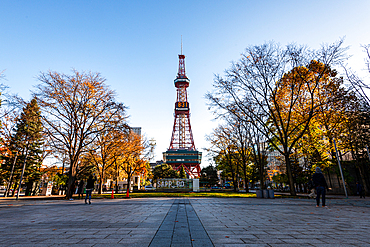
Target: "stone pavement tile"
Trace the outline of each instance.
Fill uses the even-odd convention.
[[[42,244],[38,243],[32,244],[23,243],[21,244],[13,244],[10,246],[19,247],[46,247],[51,245],[49,244]]]
[[[258,230],[246,230],[246,233],[249,234],[255,234],[264,235],[268,235],[268,233],[262,230],[256,231]],[[235,230],[232,231],[235,232]]]
[[[171,241],[169,241],[165,239],[153,239],[153,241],[151,242],[149,246],[152,247],[170,247],[171,245]]]
[[[108,244],[110,245],[104,244],[96,244],[92,246],[94,247],[139,247],[148,246],[148,244],[144,243],[140,243],[141,242],[137,243],[129,243],[113,244]]]
[[[80,247],[78,246],[85,247],[91,247],[96,245],[92,244],[67,244],[69,245],[63,244],[53,244],[49,246],[53,247],[60,246],[60,247],[65,246]]]
[[[242,239],[238,238],[211,238],[211,241],[215,244],[244,244],[244,241]]]
[[[349,244],[337,243],[335,244],[312,244],[312,246],[319,247],[351,247],[358,246],[363,247],[366,245],[361,245],[360,243],[359,245],[353,244]]]
[[[280,239],[283,241],[288,244],[300,244],[298,245],[303,244],[319,244],[326,243],[320,240],[315,238],[310,238],[312,239]]]
[[[157,232],[157,235],[156,233],[155,237],[162,238],[162,239],[165,238],[171,240],[172,236],[172,232],[166,232],[160,231],[162,232]]]
[[[288,244],[286,243],[282,244],[276,243],[278,244],[271,243],[273,244],[269,244],[268,246],[273,247],[298,247],[296,246],[303,247],[311,247],[316,245],[308,244],[298,244],[300,245],[294,244]],[[321,246],[321,244],[317,245],[320,246]]]
[[[243,242],[247,244],[252,244],[262,243],[266,242],[262,239],[254,238],[246,238],[242,237],[244,238],[240,238]],[[282,241],[281,243],[283,243]]]
[[[125,238],[128,234],[111,234],[106,237],[108,239],[121,239]]]
[[[202,231],[198,231],[196,232],[191,232],[190,235],[192,239],[200,239],[204,238],[205,239],[209,239],[209,237],[206,232]]]
[[[152,228],[144,228],[140,229],[142,228],[132,229],[128,232],[130,233],[136,234],[139,233],[156,233],[157,229],[158,231],[159,225],[158,227]],[[124,235],[124,232],[123,233]]]
[[[260,244],[216,244],[213,246],[218,247],[269,247],[271,246],[267,244],[263,244],[264,243]]]
[[[330,240],[328,239],[332,240],[333,238],[325,234],[288,234],[291,235],[293,238],[298,239],[309,239],[313,238],[320,239],[325,239],[323,238]],[[280,236],[275,236],[278,237]]]
[[[203,231],[201,232],[205,232],[205,230],[202,225],[199,225],[195,226],[189,226],[189,229],[191,233],[199,232]]]
[[[148,236],[147,234],[130,234],[122,236],[122,239],[148,239],[146,238],[152,239],[152,235]]]
[[[0,244],[0,246],[5,246],[22,245],[40,245],[47,246],[51,244],[42,244],[38,242],[22,241],[1,241]]]
[[[193,247],[212,247],[214,246],[212,242],[208,239],[195,239],[191,242]]]
[[[171,244],[171,246],[175,244],[182,244],[184,246],[191,246],[191,241],[190,239],[184,240],[176,239],[172,239]]]
[[[79,243],[84,244],[96,244],[98,243],[111,244],[111,243],[114,244],[118,243],[122,240],[118,239],[84,239],[79,242]]]
[[[39,242],[43,244],[52,244],[56,243],[61,244],[75,244],[80,243],[83,239],[84,238],[77,239],[79,238],[73,239],[59,239],[53,238],[55,239],[50,238],[48,239],[47,239],[40,241]]]
[[[294,237],[288,234],[280,234],[278,235],[274,235],[275,236],[277,237],[275,238],[284,239],[295,239]],[[271,238],[273,235],[264,234],[254,234],[256,237],[261,239],[266,238]]]
[[[261,242],[269,244],[280,244],[285,243],[282,239],[274,238],[263,238],[265,239],[260,239]],[[247,243],[246,240],[245,242]]]
[[[254,235],[244,234],[233,234],[230,232],[228,233],[220,234],[214,235],[216,234],[209,234],[210,238],[212,236],[214,238],[222,238],[220,239],[227,238],[249,238],[249,237],[251,238],[258,239],[258,237]]]
[[[178,242],[174,243],[171,243],[171,247],[191,247],[192,246],[190,242],[189,243],[185,243]]]
[[[132,243],[130,244],[141,243],[142,245],[143,246],[148,246],[151,241],[151,239],[123,239],[118,243],[121,244],[127,244]]]
[[[357,239],[351,239],[343,238],[341,239],[332,239],[329,241],[325,241],[324,239],[321,241],[328,243],[328,244],[333,243],[342,243],[346,244],[348,243],[357,244],[361,244],[366,245],[369,243],[365,240]]]
[[[89,239],[103,239],[109,236],[111,234],[85,234],[84,232],[80,232],[82,233],[74,235],[68,238],[71,239],[80,238]]]
[[[113,229],[109,228],[111,229],[102,229],[97,231],[96,234],[109,234],[107,235],[119,234],[121,235],[128,234],[133,231],[131,230],[126,230],[128,229],[123,230]]]

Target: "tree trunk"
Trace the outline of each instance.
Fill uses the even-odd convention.
[[[10,196],[10,190],[13,183],[13,182],[12,178],[9,182],[9,185],[8,183],[7,188],[4,194],[4,197]]]
[[[116,177],[115,184],[116,184],[116,188],[115,189],[117,195],[119,191],[118,182],[118,177]]]
[[[118,166],[116,163],[116,170],[117,172],[115,181],[116,187],[116,194],[118,194],[118,189],[119,191],[118,185],[118,181],[119,173]]]
[[[75,164],[71,162],[69,174],[69,180],[68,178],[67,188],[66,199],[71,199],[74,192],[72,190],[72,186],[75,182],[77,173],[76,164]]]
[[[233,183],[234,191],[235,193],[237,190],[236,177],[235,170],[233,168],[231,155],[230,152],[227,156],[228,162],[231,170]]]
[[[16,181],[14,185],[14,189],[13,189],[11,197],[14,197],[15,195],[15,191],[18,186],[18,181]]]
[[[128,174],[127,184],[126,197],[129,197],[130,190],[131,176],[132,175]]]
[[[248,183],[249,185],[248,181],[249,182],[247,178],[246,171],[246,165],[243,166],[244,172],[244,179],[245,183],[244,184],[245,190],[248,194],[249,190]]]
[[[262,190],[266,188],[265,184],[264,173],[264,164],[260,159],[259,164],[259,173],[261,188]]]
[[[333,188],[332,183],[331,177],[330,174],[330,168],[327,169],[327,174],[329,181],[330,187]]]
[[[293,178],[292,174],[290,161],[289,156],[289,154],[286,154],[284,155],[285,159],[287,172],[289,185],[290,189],[290,194],[294,196],[296,195],[296,191],[295,191]]]
[[[105,172],[104,167],[103,165],[101,175],[99,181],[99,194],[102,194],[103,190],[102,192],[102,187],[104,179]]]
[[[30,196],[33,189],[33,181],[29,181],[26,183],[26,187],[25,196]]]
[[[364,174],[365,174],[363,169],[361,168],[363,168],[363,164],[362,164],[358,167],[359,173],[360,171],[360,175],[362,182],[363,188],[366,194],[367,191],[368,193],[368,189],[366,181]]]
[[[237,185],[236,183],[237,191],[241,190],[240,189],[240,181],[239,172],[240,174],[239,169],[240,171],[239,166],[239,162],[237,162],[236,169],[236,177]]]
[[[18,154],[18,150],[14,159],[14,162],[13,162],[10,176],[9,181],[4,194],[4,198],[5,196],[6,198],[9,193],[9,191],[11,187],[13,174],[14,172],[14,167],[15,167]]]
[[[32,191],[32,196],[34,196],[38,195],[39,191],[39,187],[40,187],[41,180],[37,180],[39,181],[35,182],[35,185]]]
[[[264,157],[260,150],[257,151],[258,156],[257,158],[259,170],[260,184],[261,182],[261,189],[266,189],[265,180],[264,172],[264,168],[265,164]]]

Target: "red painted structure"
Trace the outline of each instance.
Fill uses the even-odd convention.
[[[187,89],[189,86],[190,81],[187,77],[185,71],[185,55],[180,54],[179,57],[179,67],[177,76],[174,82],[175,86],[177,89],[177,98],[175,104],[174,122],[171,140],[169,149],[163,153],[164,158],[164,162],[172,166],[176,170],[180,170],[182,165],[190,178],[200,177],[200,166],[202,153],[197,151],[195,148],[191,126],[190,121],[190,108],[187,96]]]

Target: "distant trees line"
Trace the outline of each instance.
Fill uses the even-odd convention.
[[[345,66],[347,48],[343,47],[343,40],[324,46],[317,50],[313,50],[301,45],[291,44],[283,47],[273,42],[247,47],[239,60],[231,64],[230,68],[226,69],[224,76],[216,75],[213,84],[213,90],[206,94],[210,110],[222,123],[207,136],[210,146],[208,150],[212,153],[213,158],[218,170],[222,170],[221,176],[232,181],[235,190],[242,187],[248,192],[248,184],[258,182],[263,189],[266,185],[267,155],[272,152],[278,152],[281,159],[282,168],[286,173],[275,177],[277,182],[286,182],[289,186],[291,195],[295,195],[297,187],[307,182],[316,166],[320,166],[329,176],[331,172],[338,172],[337,158],[351,157],[344,162],[345,178],[347,182],[358,178],[368,192],[370,185],[369,159],[368,155],[370,116],[370,102],[367,92],[370,85]],[[367,57],[366,65],[369,73],[370,45],[363,47]],[[359,176],[352,177],[346,172],[351,165]],[[339,151],[339,157],[337,157],[335,150],[335,142]],[[344,75],[339,75],[338,70],[342,70]]]
[[[56,183],[67,187],[67,198],[71,197],[73,192],[71,189],[76,180],[84,179],[90,174],[97,173],[100,194],[104,183],[108,177],[116,182],[116,186],[120,178],[127,178],[129,186],[132,176],[139,174],[147,177],[149,170],[148,158],[153,149],[147,140],[133,133],[127,123],[126,106],[115,99],[115,92],[106,85],[105,80],[99,73],[74,71],[69,75],[51,71],[40,74],[38,78],[40,82],[32,94],[32,99],[29,103],[18,97],[8,98],[2,107],[1,132],[1,153],[0,184],[6,187],[5,196],[13,195],[19,186],[20,176],[27,186],[26,195],[36,195],[41,177],[45,170],[40,168],[46,157],[51,156],[60,160],[68,170],[68,174],[59,174],[53,179]]]
[[[232,181],[235,190],[243,188],[248,192],[248,184],[260,183],[261,188],[265,186],[268,153],[274,151],[280,154],[282,166],[286,173],[275,177],[277,181],[289,183],[291,195],[295,195],[297,186],[305,183],[316,166],[320,166],[326,173],[337,172],[337,158],[342,159],[344,164],[344,175],[347,182],[358,178],[367,192],[370,187],[369,158],[368,152],[369,138],[370,100],[367,94],[370,85],[344,65],[347,50],[341,40],[314,50],[294,44],[283,47],[273,42],[247,47],[241,58],[227,69],[224,76],[215,75],[213,90],[205,94],[210,108],[221,124],[206,137],[210,144],[209,150],[218,170],[222,170],[221,177]],[[133,175],[149,176],[148,160],[154,148],[154,144],[133,133],[127,124],[126,106],[116,101],[114,92],[105,83],[105,79],[98,73],[74,71],[70,75],[51,71],[39,75],[39,83],[32,94],[32,99],[29,103],[18,97],[4,97],[1,108],[1,149],[0,184],[6,187],[6,195],[14,195],[21,177],[26,185],[26,195],[36,194],[40,179],[44,171],[41,166],[46,157],[53,156],[61,161],[68,170],[68,174],[59,174],[53,179],[56,183],[67,187],[67,197],[71,196],[74,182],[93,173],[97,173],[100,193],[105,179],[110,178],[117,184],[122,177],[128,178],[128,185]],[[204,181],[214,184],[215,171],[211,166],[202,172]],[[183,176],[172,172],[167,165],[157,171],[156,178],[168,176]],[[365,65],[370,74],[370,46],[363,46],[367,59]],[[348,172],[349,166],[356,170],[357,177],[353,179]],[[335,142],[339,151],[338,158],[335,150]],[[343,76],[339,75],[338,70],[343,70]]]

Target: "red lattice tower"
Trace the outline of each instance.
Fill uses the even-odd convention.
[[[177,89],[177,99],[175,105],[174,122],[172,136],[170,145],[169,150],[175,150],[182,149],[184,150],[195,151],[195,147],[191,128],[190,119],[190,110],[189,103],[187,99],[187,87],[189,87],[190,80],[186,77],[185,70],[185,55],[179,55],[179,68],[177,77],[174,82]]]
[[[187,89],[189,86],[190,81],[185,74],[185,55],[180,54],[179,57],[179,67],[177,77],[174,81],[175,86],[177,89],[177,98],[175,104],[174,122],[170,146],[167,152],[163,153],[165,162],[171,165],[176,170],[180,170],[182,165],[189,177],[200,177],[200,172],[201,152],[198,152],[195,148],[191,126],[190,121],[190,109],[187,94]]]

